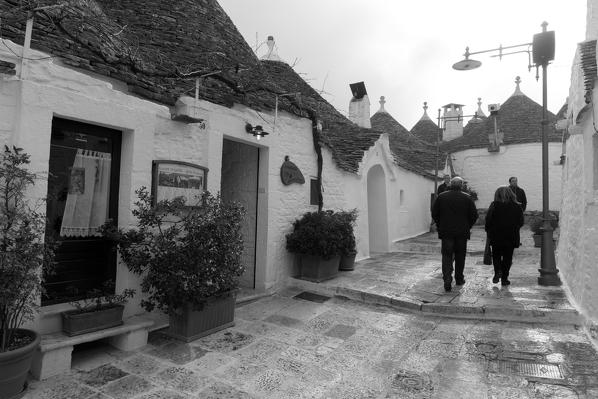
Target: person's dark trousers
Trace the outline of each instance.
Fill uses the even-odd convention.
[[[454,258],[454,263],[455,279],[457,283],[464,280],[464,270],[467,242],[467,238],[443,238],[441,242],[442,268],[443,278],[445,286],[450,285],[452,281],[453,263]]]
[[[502,281],[507,281],[512,263],[512,259],[514,250],[514,247],[510,245],[493,245],[492,248],[493,261],[495,273],[501,276]]]

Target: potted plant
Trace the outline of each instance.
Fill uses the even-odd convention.
[[[334,213],[334,215],[338,220],[341,231],[340,255],[339,270],[344,271],[350,271],[354,270],[355,257],[357,253],[356,246],[356,241],[354,233],[354,227],[357,217],[357,210],[354,209],[349,211],[339,211]]]
[[[233,325],[236,293],[239,278],[246,268],[240,263],[244,246],[241,231],[241,224],[245,214],[244,208],[236,202],[223,203],[219,196],[214,196],[208,192],[203,193],[196,206],[188,206],[183,197],[160,201],[154,205],[147,188],[143,187],[137,191],[138,198],[133,215],[138,219],[138,227],[125,231],[106,226],[104,233],[115,240],[122,259],[132,272],[142,276],[141,290],[148,295],[140,302],[146,311],[161,310],[170,316],[168,335],[188,342]]]
[[[319,282],[334,277],[338,272],[341,249],[341,244],[343,233],[338,219],[332,210],[309,212],[293,222],[293,231],[286,235],[286,247],[289,252],[298,254],[300,262],[300,278],[312,281]]]
[[[33,185],[38,176],[25,168],[30,162],[30,156],[18,148],[5,146],[5,150],[0,156],[0,398],[11,398],[23,391],[33,355],[40,342],[40,335],[35,331],[19,328],[27,321],[33,318],[42,290],[43,272],[51,269],[54,251],[54,243],[44,240],[45,217],[25,197],[28,188]]]
[[[123,324],[122,318],[125,304],[128,298],[132,298],[135,293],[135,289],[124,289],[121,294],[116,294],[114,288],[114,282],[110,280],[104,283],[102,289],[93,289],[88,292],[88,297],[71,303],[76,309],[68,311],[62,313],[62,329],[68,336],[73,336],[117,326]],[[76,296],[76,292],[72,293]]]

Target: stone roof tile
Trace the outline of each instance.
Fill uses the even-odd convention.
[[[530,143],[537,143],[542,141],[541,132],[542,107],[525,95],[517,95],[509,98],[501,107],[497,117],[497,127],[504,134],[503,141],[504,145]],[[489,143],[488,135],[494,133],[494,117],[490,116],[482,121],[470,122],[465,126],[463,136],[441,144],[441,149],[446,152],[455,152],[473,148],[479,148],[488,147]],[[549,141],[558,142],[562,141],[562,136],[555,128],[556,116],[547,110],[548,123],[546,127]]]

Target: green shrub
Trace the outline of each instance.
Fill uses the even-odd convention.
[[[52,269],[54,256],[55,242],[48,238],[44,240],[45,216],[38,210],[39,206],[31,206],[25,195],[28,188],[33,185],[38,176],[25,168],[30,162],[30,156],[18,148],[5,146],[5,150],[0,156],[0,353],[19,347],[15,332],[24,322],[33,318],[37,306],[37,302],[43,290],[43,271],[47,273]]]
[[[289,252],[310,255],[319,256],[326,260],[330,259],[341,254],[341,249],[343,245],[344,234],[339,218],[334,215],[334,211],[330,210],[325,211],[309,212],[293,222],[293,232],[286,235],[286,247]]]
[[[236,202],[224,203],[219,196],[214,196],[208,192],[204,193],[196,206],[191,207],[187,205],[182,197],[161,201],[153,206],[151,196],[144,186],[137,192],[138,198],[133,214],[137,217],[139,227],[125,231],[106,226],[104,233],[115,240],[122,259],[131,271],[142,276],[142,291],[149,295],[140,303],[148,312],[157,308],[171,315],[180,312],[184,305],[191,305],[193,310],[201,310],[209,297],[222,295],[238,288],[238,280],[245,270],[241,262],[244,245],[241,233],[241,224],[245,214],[244,208]]]
[[[357,217],[357,208],[349,211],[339,211],[334,213],[333,217],[337,218],[341,232],[342,236],[339,250],[342,255],[347,255],[356,253],[356,241],[354,233],[354,227]]]

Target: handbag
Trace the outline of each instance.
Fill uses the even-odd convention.
[[[492,265],[492,251],[488,235],[487,234],[485,248],[484,252],[483,263],[483,264],[488,265]]]

